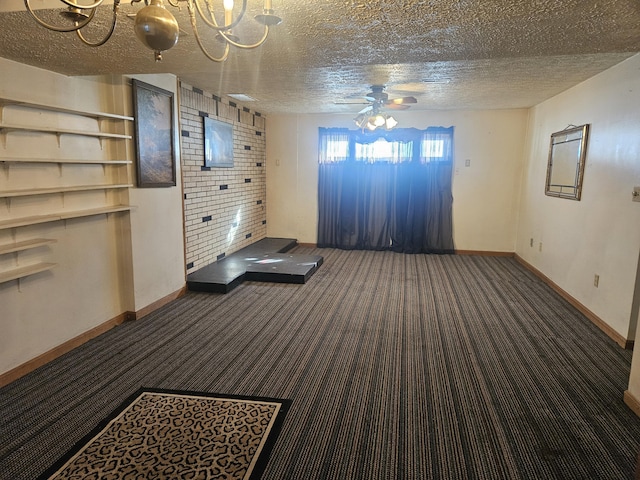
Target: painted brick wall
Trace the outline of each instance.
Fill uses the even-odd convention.
[[[265,118],[258,113],[227,99],[218,97],[181,82],[180,94],[181,148],[184,197],[187,273],[192,272],[265,237],[266,233],[266,155]],[[204,167],[203,119],[204,115],[233,125],[234,149],[234,168]]]

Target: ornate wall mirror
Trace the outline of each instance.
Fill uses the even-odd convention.
[[[589,128],[589,124],[576,127],[571,127],[551,135],[545,191],[546,195],[554,196],[576,200],[580,201],[584,169]]]

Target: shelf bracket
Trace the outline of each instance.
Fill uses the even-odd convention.
[[[58,148],[61,148],[61,135],[60,133],[56,133],[57,142],[58,144]]]

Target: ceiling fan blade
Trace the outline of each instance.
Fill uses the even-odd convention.
[[[389,103],[391,104],[385,105],[385,108],[388,108],[394,110],[405,110],[410,108],[410,106],[408,105],[393,103]]]
[[[370,105],[366,107],[359,112],[358,113],[358,114],[362,114],[371,111],[373,108],[374,107]]]
[[[407,97],[396,98],[391,100],[386,101],[385,103],[389,105],[395,104],[396,105],[409,104],[413,104],[417,103],[417,99],[415,97],[411,96],[407,96]]]

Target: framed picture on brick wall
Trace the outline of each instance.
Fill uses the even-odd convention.
[[[224,167],[229,168],[234,166],[233,147],[233,125],[223,122],[215,120],[209,117],[203,117],[204,127],[204,167]]]
[[[168,187],[176,185],[176,172],[174,146],[174,130],[173,93],[149,84],[133,79],[133,100],[135,112],[136,147],[137,160],[136,164],[137,182],[137,187]]]

